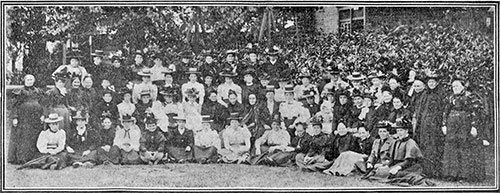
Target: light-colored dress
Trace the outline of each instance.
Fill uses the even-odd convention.
[[[192,130],[196,133],[196,131],[201,130],[202,126],[201,125],[202,120],[201,113],[201,105],[195,102],[191,103],[192,102],[184,102],[182,105],[183,112],[185,117],[186,117],[186,128]]]
[[[163,132],[168,132],[168,126],[172,126],[174,121],[173,118],[174,115],[178,115],[182,113],[183,111],[182,107],[179,103],[175,103],[173,102],[168,104],[160,101],[154,101],[152,104],[152,111],[155,117],[158,121],[157,124]]]
[[[134,85],[132,93],[132,99],[135,105],[140,99],[140,93],[143,91],[149,91],[151,98],[152,101],[154,101],[157,99],[158,89],[156,85],[152,84],[152,82],[145,83],[144,82]]]
[[[216,162],[217,154],[218,156],[217,151],[221,149],[221,142],[220,138],[218,134],[215,130],[205,130],[203,129],[195,134],[194,137],[194,142],[195,146],[194,151],[194,156],[196,160],[200,161],[204,159],[209,159]]]
[[[182,94],[183,98],[183,102],[188,100],[187,97],[186,92],[188,89],[192,89],[193,88],[197,90],[195,91],[198,91],[197,97],[199,100],[201,105],[202,104],[203,104],[205,96],[205,89],[203,84],[197,82],[193,83],[192,82],[188,82],[184,84],[181,87]]]
[[[251,134],[249,130],[245,127],[240,127],[236,129],[230,128],[226,128],[223,132],[224,149],[220,150],[219,154],[222,156],[222,160],[227,163],[232,163],[237,161],[246,159],[250,150],[250,145],[245,142],[250,140]],[[226,148],[231,146],[232,150]]]

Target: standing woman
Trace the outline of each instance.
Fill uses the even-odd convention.
[[[200,72],[198,72],[197,68],[189,68],[186,74],[188,74],[189,81],[181,86],[182,96],[182,100],[180,101],[184,102],[188,101],[189,95],[186,94],[188,90],[190,90],[194,89],[197,91],[196,96],[199,102],[199,104],[203,104],[205,96],[205,88],[202,84],[198,82],[198,74],[200,74]]]
[[[443,154],[444,138],[443,133],[439,131],[439,127],[443,119],[443,110],[445,93],[444,93],[439,84],[439,76],[432,74],[426,77],[428,89],[424,91],[422,104],[422,110],[420,115],[421,119],[417,121],[417,125],[415,126],[420,133],[416,133],[414,137],[423,153],[423,154],[427,159],[423,161],[428,162],[428,163],[423,164],[424,174],[430,177],[441,177],[441,168],[442,170],[441,162]]]
[[[91,87],[93,86],[93,81],[91,76],[89,75],[90,76],[85,76],[82,80],[82,88],[83,94],[82,98],[84,107],[87,111],[91,108],[90,107],[94,105],[94,104],[99,98],[95,89],[95,88]]]
[[[36,140],[42,129],[42,126],[40,121],[43,113],[43,109],[39,102],[40,102],[43,93],[41,89],[34,87],[35,79],[34,75],[26,75],[24,78],[24,88],[12,91],[14,102],[12,113],[13,125],[10,136],[8,163],[18,164],[22,164],[32,159],[34,155],[37,151],[36,146]]]
[[[480,99],[475,95],[470,92],[465,90],[465,81],[459,78],[455,78],[452,83],[453,94],[445,100],[445,108],[442,127],[442,131],[445,136],[444,149],[444,153],[442,162],[443,166],[443,176],[455,181],[463,180],[472,181],[482,181],[485,177],[485,164],[484,156],[482,151],[483,145],[488,145],[488,141],[482,140],[483,130],[476,128],[479,123],[480,116],[483,110],[483,105]]]
[[[198,95],[200,91],[199,91],[194,88],[190,88],[192,89],[188,89],[184,95],[187,96],[188,100],[187,102],[183,102],[182,105],[182,114],[184,114],[186,118],[186,128],[195,132],[201,130],[202,126],[201,125],[202,120],[201,115],[201,105],[197,102],[196,101]]]
[[[56,113],[63,118],[62,122],[60,124],[60,128],[65,129],[63,130],[69,129],[71,120],[70,119],[70,113],[68,107],[69,98],[68,95],[68,91],[65,86],[65,80],[69,78],[67,74],[56,73],[54,78],[55,82],[55,87],[47,91],[45,95],[44,104],[44,116],[52,113]]]

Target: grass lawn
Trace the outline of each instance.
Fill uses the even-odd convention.
[[[364,188],[374,190],[374,187],[387,188],[400,188],[391,185],[361,180],[359,176],[340,177],[330,176],[320,173],[305,173],[293,167],[289,168],[225,164],[212,164],[208,165],[192,164],[172,164],[152,166],[145,165],[131,166],[97,166],[91,169],[70,167],[57,171],[33,169],[16,170],[17,165],[5,164],[5,172],[4,187],[8,189],[13,188],[22,188],[31,187],[35,188],[68,187],[86,187],[90,188],[95,187],[108,188],[117,187],[155,188],[172,187],[190,187],[194,188],[201,187],[221,188],[232,187],[263,188],[267,187],[286,188],[338,188],[343,187]],[[472,187],[477,188],[488,186],[494,186],[494,162],[493,157],[487,156],[491,158],[488,162],[488,180],[481,183],[469,183],[447,182],[433,179],[437,186],[432,188],[468,188]],[[9,129],[7,129],[4,144],[8,148]],[[6,128],[10,127],[9,122]]]

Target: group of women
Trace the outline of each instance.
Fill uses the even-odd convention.
[[[257,51],[250,50],[245,53],[246,58],[242,61],[234,60],[237,52],[229,49],[223,62],[214,61],[214,53],[206,52],[204,64],[195,64],[190,61],[193,56],[192,52],[183,52],[180,63],[164,64],[165,58],[158,52],[152,56],[153,66],[144,63],[145,53],[135,52],[133,65],[122,65],[122,58],[112,57],[109,64],[102,62],[109,58],[97,49],[92,55],[93,63],[84,67],[78,54],[68,54],[69,64],[59,67],[52,75],[55,84],[47,90],[35,87],[35,76],[25,75],[23,87],[10,93],[13,102],[11,130],[8,161],[23,168],[61,169],[67,166],[78,167],[91,167],[101,164],[155,164],[192,162],[203,163],[237,163],[288,167],[295,165],[303,170],[341,176],[360,174],[367,179],[381,178],[412,184],[428,183],[423,177],[443,178],[453,180],[483,181],[485,177],[485,168],[483,146],[488,146],[487,128],[481,128],[482,102],[476,95],[468,91],[464,79],[457,77],[451,80],[451,92],[444,89],[440,76],[430,73],[420,76],[411,71],[408,80],[403,80],[396,70],[384,73],[376,69],[370,72],[343,72],[334,66],[324,66],[324,79],[314,82],[307,71],[301,72],[297,81],[282,73],[288,68],[280,60],[278,52],[265,53],[266,61],[257,60]]]

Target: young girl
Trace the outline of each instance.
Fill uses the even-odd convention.
[[[113,147],[109,150],[120,154],[115,156],[120,156],[121,164],[137,164],[142,163],[139,156],[139,152],[141,132],[139,128],[135,123],[135,118],[129,115],[124,115],[122,119],[122,126],[117,128],[113,143]]]

